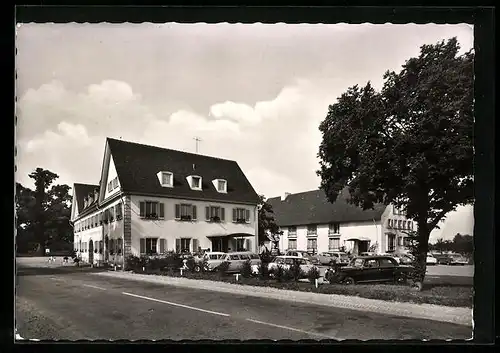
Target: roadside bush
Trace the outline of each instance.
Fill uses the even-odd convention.
[[[299,261],[295,260],[294,260],[289,270],[291,276],[294,281],[297,281],[304,276],[304,274],[300,266],[300,265]]]
[[[268,279],[269,277],[270,272],[267,263],[261,263],[258,267],[258,277],[261,279]]]
[[[186,260],[186,266],[190,272],[195,272],[195,270],[196,262],[194,258],[191,257]]]
[[[245,278],[250,278],[252,275],[252,269],[251,262],[250,260],[246,260],[243,264],[241,269],[240,271],[241,275]]]
[[[135,272],[142,272],[142,268],[146,266],[146,258],[144,257],[140,257],[132,255],[130,255],[126,257],[125,262],[125,269],[134,271]]]
[[[271,270],[270,272],[275,279],[279,282],[283,282],[287,280],[288,273],[289,271],[285,269],[282,265],[277,265],[276,267],[272,268],[272,272]]]
[[[229,267],[229,262],[225,261],[221,263],[216,269],[219,274],[219,275],[223,276],[227,274]]]
[[[307,275],[308,280],[309,278],[309,282],[314,284],[316,279],[318,279],[320,276],[320,272],[318,268],[316,267],[311,267],[308,272]]]

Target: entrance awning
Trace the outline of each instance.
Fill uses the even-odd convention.
[[[230,234],[221,234],[211,235],[207,235],[207,238],[211,238],[228,237],[239,238],[250,237],[254,237],[254,235],[253,234],[245,233],[232,233]]]
[[[371,241],[371,239],[364,237],[352,237],[354,238],[350,238],[345,241]]]

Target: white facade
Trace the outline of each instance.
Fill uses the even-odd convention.
[[[404,232],[412,228],[416,231],[416,224],[402,215],[391,205],[389,205],[382,214],[381,219],[377,221],[373,220],[353,222],[342,222],[335,224],[319,224],[315,226],[316,230],[314,234],[314,226],[298,225],[294,227],[280,227],[283,232],[279,244],[280,251],[284,251],[291,248],[295,248],[299,250],[313,250],[317,253],[329,251],[337,251],[342,249],[347,252],[356,253],[374,250],[375,253],[397,252],[405,249]]]
[[[190,239],[190,241],[182,241],[189,244],[189,252],[197,251],[196,244],[203,249],[214,249],[213,237],[226,237],[228,242],[227,247],[232,250],[237,250],[236,246],[237,238],[246,240],[245,246],[251,251],[257,252],[258,246],[257,238],[258,234],[257,215],[257,206],[193,200],[131,195],[131,252],[135,255],[140,254],[140,239],[152,238],[157,240],[157,251],[160,252],[160,239],[164,239],[164,249],[170,251],[177,251],[176,245],[179,239]],[[140,202],[148,201],[164,203],[164,219],[144,219],[140,213]],[[176,206],[182,204],[196,206],[196,220],[180,220],[175,218]],[[219,222],[207,221],[205,215],[205,209],[212,206],[224,208],[225,219]],[[232,219],[233,208],[249,209],[250,216],[247,223],[235,223]]]
[[[123,252],[124,218],[118,219],[115,214],[112,221],[104,221],[103,217],[104,211],[112,208],[116,211],[116,207],[121,207],[123,216],[123,198],[120,198],[97,210],[83,217],[74,223],[74,247],[78,255],[84,262],[97,264],[106,261],[121,265],[123,262]],[[108,237],[110,248],[106,254],[104,243]],[[93,252],[88,251],[93,249]]]

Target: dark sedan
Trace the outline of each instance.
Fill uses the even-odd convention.
[[[338,269],[336,273],[332,273],[324,276],[331,282],[349,284],[375,282],[384,282],[405,283],[412,268],[411,266],[398,264],[398,262],[393,258],[389,256],[360,256],[354,258],[348,266]]]

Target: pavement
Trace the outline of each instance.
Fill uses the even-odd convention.
[[[18,335],[24,339],[105,340],[155,340],[162,339],[183,340],[270,339],[274,340],[383,339],[468,339],[473,335],[471,326],[342,308],[273,298],[271,294],[266,297],[251,296],[247,289],[242,293],[232,293],[140,280],[117,278],[116,274],[128,275],[122,272],[109,273],[99,269],[54,266],[30,267],[18,265],[16,280],[16,325]]]

